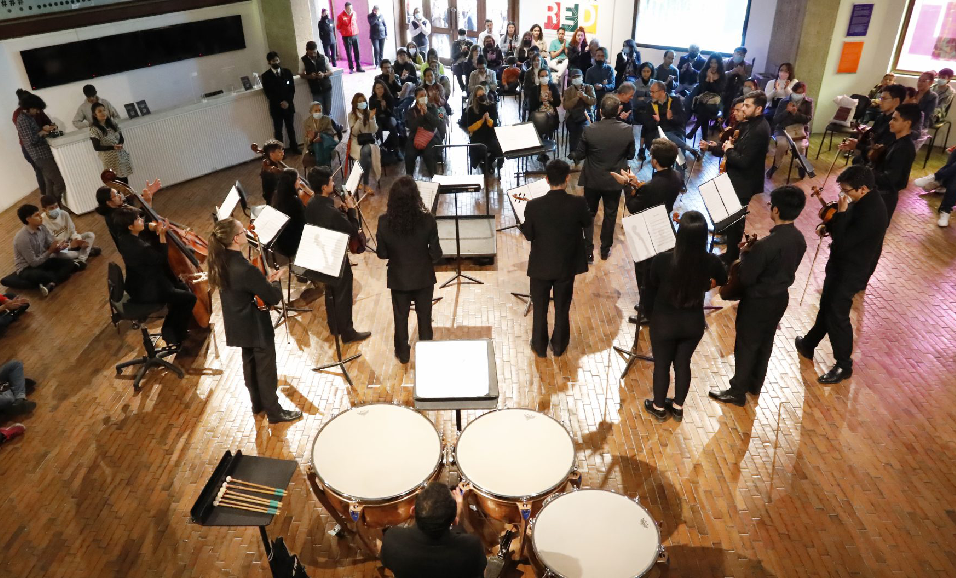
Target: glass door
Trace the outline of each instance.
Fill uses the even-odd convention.
[[[404,46],[409,42],[408,25],[416,8],[422,9],[423,18],[431,22],[432,30],[429,39],[429,47],[437,49],[442,63],[449,64],[451,56],[451,45],[458,37],[457,31],[460,27],[465,29],[469,38],[476,42],[479,33],[485,29],[484,22],[487,17],[493,21],[496,41],[504,31],[513,9],[511,0],[404,0],[405,15],[402,25]]]

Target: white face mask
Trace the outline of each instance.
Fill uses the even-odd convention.
[[[423,106],[427,105],[427,97],[423,96],[418,98],[417,101],[418,104]]]
[[[322,118],[323,114],[320,112],[316,112],[318,113],[312,113],[312,117],[315,119],[319,119]]]
[[[431,79],[426,79],[425,82],[427,85],[431,85],[434,84],[434,80],[433,78]]]
[[[583,79],[579,77],[576,77],[571,80],[572,85],[577,86],[581,86],[583,83]]]
[[[409,48],[408,52],[413,58],[417,53],[417,49],[415,48]]]
[[[53,209],[48,211],[47,212],[48,217],[52,219],[57,219],[60,215],[60,210],[58,207],[57,209]]]
[[[542,85],[547,85],[549,80],[548,77],[539,77],[539,84]]]
[[[356,106],[357,106],[357,109],[361,110],[365,110],[367,107],[367,102],[358,102]]]
[[[947,79],[939,78],[938,80],[937,78],[936,84],[940,86],[944,86],[948,84],[948,80]]]
[[[801,93],[792,93],[791,96],[791,100],[796,103],[799,103],[804,99],[805,95]]]

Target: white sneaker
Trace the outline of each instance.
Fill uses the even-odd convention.
[[[929,175],[925,176],[914,180],[914,184],[927,191],[932,191],[939,187],[939,183],[935,181],[935,177],[933,173]]]
[[[951,213],[949,212],[942,212],[941,210],[937,223],[939,227],[948,227],[950,219]]]

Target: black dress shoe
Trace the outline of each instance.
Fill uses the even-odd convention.
[[[600,252],[601,258],[603,260],[607,260],[609,257],[610,252],[610,248],[606,248],[606,249],[602,248]]]
[[[401,364],[405,364],[409,363],[410,359],[410,352],[408,353],[401,353],[397,352],[396,351],[395,356],[399,361]]]
[[[683,417],[683,407],[679,408],[675,407],[673,398],[665,398],[665,408],[669,411],[676,421],[682,421]]]
[[[25,386],[25,390],[27,394],[31,394],[35,391],[36,385],[36,381],[29,378],[24,378]]]
[[[660,421],[666,421],[668,414],[667,409],[659,409],[655,408],[652,400],[646,398],[644,405],[645,410],[653,416]]]
[[[95,257],[99,256],[102,252],[101,248],[97,246],[93,246],[89,254],[90,257]]]
[[[632,315],[628,317],[628,322],[635,325],[639,323],[645,326],[649,324],[649,320],[646,316]]]
[[[531,348],[537,357],[542,358],[546,358],[548,353],[544,352],[539,352],[535,347],[532,340],[532,342],[529,342]]]
[[[745,396],[739,396],[732,393],[730,389],[719,391],[709,391],[708,396],[720,402],[733,404],[742,407],[746,406],[746,400]]]
[[[805,337],[797,336],[794,341],[797,352],[803,357],[812,360],[814,353],[814,348],[810,347],[804,341]]]
[[[565,352],[567,348],[566,347],[560,350],[556,350],[552,342],[549,342],[549,348],[554,356],[557,357],[561,357]]]
[[[753,388],[749,388],[748,393],[755,396],[759,396],[761,392],[761,388],[759,387],[751,387]]]
[[[299,410],[286,410],[284,409],[279,412],[277,416],[270,416],[267,421],[271,424],[293,421],[298,419],[302,416],[302,412]]]
[[[352,333],[342,336],[343,343],[348,343],[360,341],[367,339],[371,336],[371,332],[365,332],[353,331]]]
[[[818,378],[818,382],[824,384],[835,384],[840,382],[845,379],[847,379],[852,376],[852,368],[843,368],[837,365]]]
[[[262,412],[264,408],[260,405],[253,405],[252,408],[252,412],[255,416],[256,415]]]
[[[593,264],[594,262],[594,256],[593,251],[588,253],[588,262],[589,264]]]

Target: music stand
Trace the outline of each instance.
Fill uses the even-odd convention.
[[[527,158],[551,152],[557,154],[557,145],[553,140],[543,143],[533,123],[525,122],[514,125],[494,127],[505,158],[519,161],[519,169],[522,158],[527,164]],[[543,173],[545,171],[529,171],[526,164],[526,170],[516,172],[515,176],[516,180],[520,178],[527,179],[527,175]]]
[[[357,162],[352,165],[352,171],[343,186],[344,191],[355,199],[355,191],[362,175],[365,173],[360,163]],[[367,194],[358,198],[355,202],[357,215],[358,215],[360,226],[367,232],[366,237],[366,243],[371,246],[372,251],[376,250],[373,239],[374,235],[371,234],[371,230],[360,206],[361,203],[367,195]]]
[[[790,184],[794,162],[797,161],[804,170],[807,176],[811,178],[815,178],[815,172],[813,166],[804,155],[801,154],[798,149],[795,142],[789,134],[784,130],[784,135],[788,142],[791,153],[791,158],[788,170],[787,184]]]
[[[340,333],[335,314],[335,301],[334,292],[330,283],[323,283],[326,294],[330,300],[331,308],[331,312],[327,312],[329,323],[334,339],[336,355],[336,361],[314,367],[312,371],[321,372],[335,367],[339,367],[344,377],[350,386],[354,387],[354,383],[346,367],[346,364],[360,357],[362,353],[357,353],[343,359],[341,346]]]
[[[456,429],[462,431],[462,410],[475,409],[496,409],[499,395],[493,340],[489,339],[471,340],[444,340],[420,341],[415,344],[416,378],[413,392],[414,408],[425,410],[454,410],[456,415]],[[460,373],[464,378],[452,380],[446,377],[454,373]]]
[[[713,179],[701,184],[698,188],[706,212],[714,226],[708,246],[708,252],[712,251],[715,236],[721,234],[746,217],[749,211],[748,207],[741,205],[737,197],[731,181],[727,173],[722,173]]]
[[[448,184],[444,185],[439,181],[439,194],[452,194],[455,208],[454,220],[455,228],[456,254],[456,273],[438,287],[444,288],[457,281],[460,286],[463,282],[461,278],[472,284],[484,284],[483,282],[468,275],[462,273],[462,259],[460,225],[460,216],[457,201],[457,195],[459,191],[466,191],[473,192],[477,188],[480,192],[481,186],[474,183],[464,184]]]

